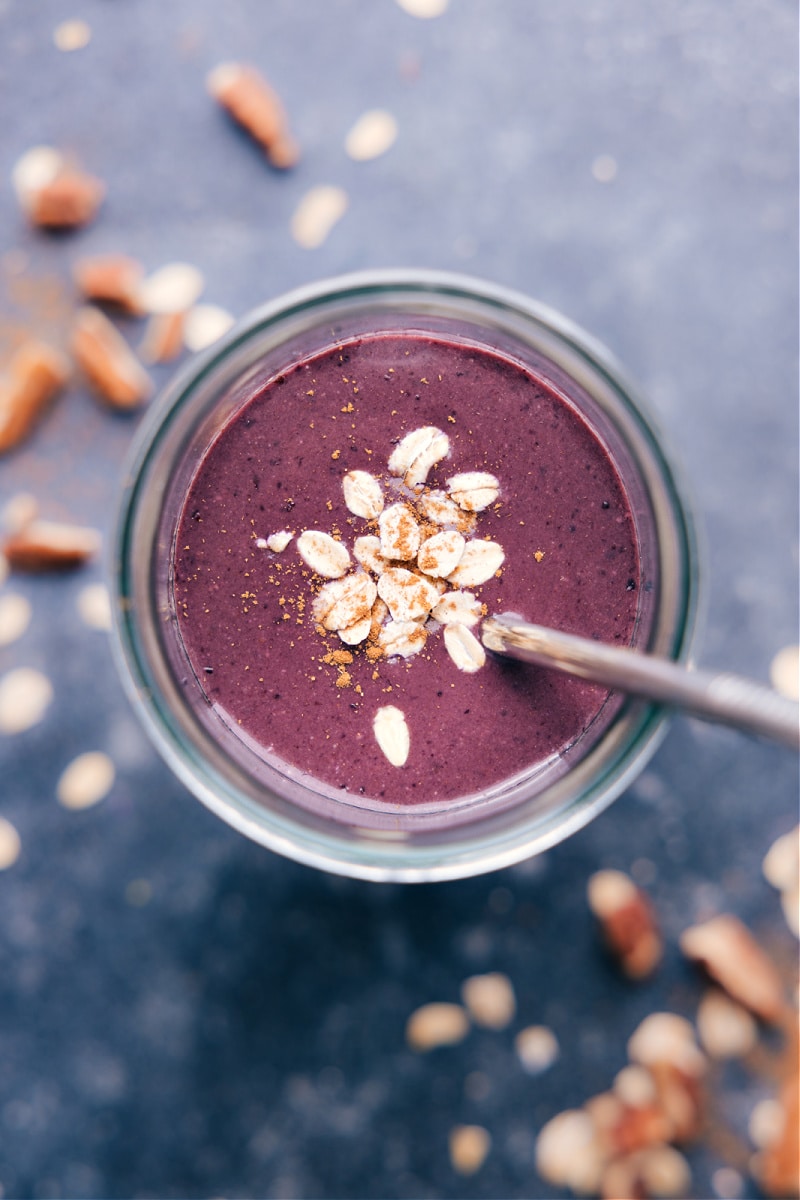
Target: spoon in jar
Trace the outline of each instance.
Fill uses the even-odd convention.
[[[693,669],[683,664],[528,623],[517,614],[505,613],[483,620],[482,644],[492,652],[543,667],[550,668],[617,690],[670,706],[706,720],[731,726],[781,743],[793,749],[800,749],[800,705],[772,689],[738,675]]]

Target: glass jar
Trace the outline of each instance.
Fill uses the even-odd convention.
[[[620,369],[603,348],[562,316],[506,288],[458,275],[422,270],[380,270],[350,275],[303,287],[258,309],[179,373],[143,421],[128,463],[114,549],[116,654],[128,695],[165,761],[195,796],[236,829],[274,851],[324,870],[377,881],[423,881],[452,879],[494,870],[539,853],[582,827],[611,802],[639,773],[665,734],[667,712],[644,701],[616,697],[588,743],[532,771],[521,771],[485,794],[434,805],[384,806],[333,796],[296,770],[277,771],[259,750],[222,722],[193,676],[179,632],[172,589],[176,530],[188,487],[214,437],[266,382],[325,348],[355,336],[411,331],[478,344],[517,362],[574,405],[605,448],[622,480],[633,513],[643,578],[634,644],[644,651],[684,662],[689,654],[697,607],[697,558],[691,517],[679,482],[651,420]]]

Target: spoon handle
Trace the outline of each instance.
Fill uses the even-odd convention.
[[[486,648],[496,653],[577,676],[608,687],[681,709],[697,717],[735,727],[781,743],[794,749],[800,749],[800,705],[765,686],[734,674],[695,670],[682,664],[527,623],[521,617],[506,613],[484,620],[482,630],[482,641]]]

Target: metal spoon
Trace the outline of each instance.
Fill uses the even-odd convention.
[[[484,620],[482,628],[482,640],[485,647],[493,652],[576,676],[631,694],[678,708],[698,717],[744,730],[779,742],[794,749],[800,749],[800,705],[765,686],[734,674],[696,670],[679,663],[531,624],[515,614],[506,613]]]

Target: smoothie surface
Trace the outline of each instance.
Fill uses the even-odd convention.
[[[353,558],[354,539],[378,533],[377,521],[354,515],[345,502],[342,480],[348,471],[366,471],[380,484],[387,506],[447,490],[447,480],[460,472],[488,472],[499,482],[499,495],[488,507],[467,517],[466,539],[489,540],[503,548],[503,565],[485,582],[469,589],[488,615],[512,610],[539,624],[617,644],[629,644],[635,628],[640,582],[639,556],[631,510],[618,473],[601,443],[572,405],[520,364],[481,347],[413,332],[350,339],[291,367],[259,389],[220,432],[199,464],[180,517],[174,550],[174,600],[178,626],[198,688],[270,761],[278,759],[322,782],[328,792],[379,805],[438,804],[484,791],[569,749],[594,724],[601,726],[606,690],[560,674],[491,658],[472,674],[459,669],[446,647],[443,627],[428,618],[423,649],[409,657],[379,656],[373,642],[347,646],[314,615],[314,600],[327,581],[312,571],[297,548],[303,530],[323,531],[348,549],[351,574],[365,570]],[[388,460],[403,436],[429,425],[448,435],[449,452],[415,489],[388,471]],[[409,754],[401,767],[389,762],[374,733],[375,713],[387,705],[402,711],[409,736]],[[281,551],[265,545],[277,533],[294,535]]]

